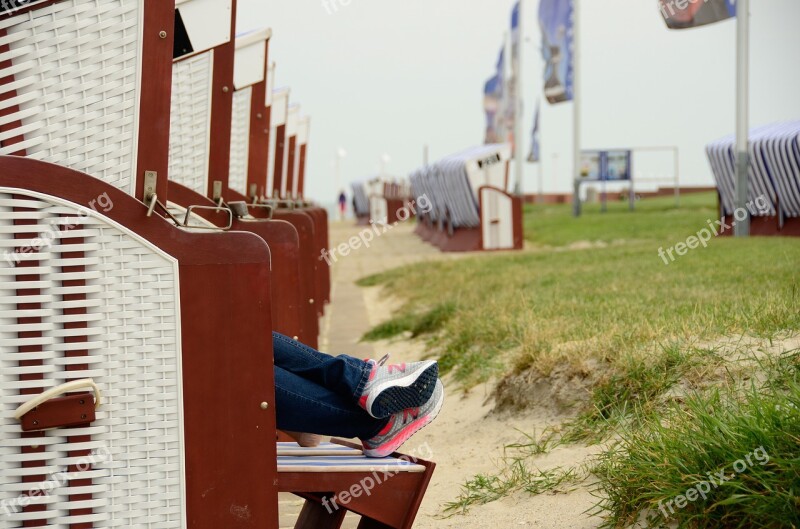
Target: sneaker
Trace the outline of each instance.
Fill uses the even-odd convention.
[[[393,453],[412,436],[435,419],[441,409],[444,399],[444,389],[441,381],[437,380],[434,391],[429,401],[421,407],[403,410],[393,415],[383,430],[374,437],[368,440],[362,440],[363,452],[366,457],[375,458],[386,457]]]
[[[373,366],[368,381],[358,402],[361,407],[366,410],[368,414],[375,418],[385,418],[395,414],[405,409],[420,407],[429,400],[434,390],[435,383],[438,378],[438,364],[434,361],[429,361],[384,365],[389,356],[385,355],[380,361],[368,360]]]

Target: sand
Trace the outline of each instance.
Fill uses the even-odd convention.
[[[595,499],[589,491],[592,482],[566,486],[565,491],[534,496],[527,493],[519,493],[491,503],[472,507],[467,513],[446,517],[444,506],[458,498],[462,485],[478,473],[497,473],[504,446],[524,438],[518,430],[531,434],[562,420],[546,405],[522,414],[493,414],[494,403],[490,398],[493,382],[474,388],[465,394],[455,382],[445,378],[446,401],[437,420],[412,438],[401,450],[405,453],[429,455],[437,467],[417,518],[414,528],[514,528],[519,527],[588,529],[598,527],[602,520],[586,513],[594,507]],[[411,225],[400,225],[376,240],[370,248],[363,248],[338,261],[333,268],[333,299],[324,321],[321,349],[334,353],[355,351],[377,358],[390,351],[393,361],[413,361],[427,356],[424,341],[405,339],[369,344],[359,343],[359,337],[369,328],[389,318],[398,305],[396,300],[388,299],[379,287],[361,288],[353,284],[358,278],[409,263],[432,259],[456,259],[463,256],[442,254],[413,235]],[[599,451],[598,447],[570,446],[557,448],[550,453],[531,459],[531,463],[542,469],[577,466],[587,461]],[[360,229],[349,224],[333,223],[331,231],[332,244],[345,240]],[[346,526],[355,526],[352,520]]]

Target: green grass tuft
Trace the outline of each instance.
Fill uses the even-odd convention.
[[[599,479],[597,493],[600,497],[599,509],[607,513],[605,528],[624,528],[645,516],[649,528],[661,527],[669,521],[677,523],[678,527],[707,528],[747,528],[752,527],[797,528],[800,524],[800,383],[793,379],[783,388],[771,385],[765,390],[751,389],[743,395],[719,390],[691,396],[682,404],[675,404],[655,420],[641,421],[646,426],[620,430],[620,441],[603,455],[595,471]],[[677,499],[691,489],[701,490],[706,494],[686,503]],[[727,481],[714,486],[708,476],[724,470]]]

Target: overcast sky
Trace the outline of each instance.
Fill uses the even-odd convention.
[[[431,160],[482,142],[484,133],[483,84],[492,73],[515,0],[328,0],[327,8],[322,0],[238,0],[238,30],[272,27],[271,58],[277,63],[276,86],[291,86],[291,97],[312,119],[308,172],[307,195],[329,203],[338,193],[332,161],[338,148],[346,149],[340,188],[378,172],[383,154],[389,154],[388,172],[403,177],[422,163],[423,146],[429,143]],[[682,184],[712,185],[703,147],[707,142],[735,131],[735,20],[692,30],[668,31],[660,17],[657,0],[582,0],[583,148],[678,146]],[[800,118],[800,71],[798,67],[800,4],[797,0],[757,0],[752,7],[752,125]],[[541,123],[544,190],[569,191],[572,139],[572,104],[552,106],[543,103]],[[524,83],[526,114],[526,152],[536,99],[541,99],[543,64],[539,53],[538,0],[524,0],[526,35]],[[669,155],[641,155],[634,159],[634,170],[647,177],[672,178],[672,160]],[[526,164],[525,191],[536,192],[538,172],[537,165]]]

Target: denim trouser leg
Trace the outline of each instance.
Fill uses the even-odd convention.
[[[290,372],[340,395],[348,397],[355,403],[360,397],[367,382],[371,368],[365,361],[345,355],[335,357],[322,353],[278,333],[273,333],[274,357],[275,366]]]
[[[278,430],[305,432],[349,438],[369,439],[375,436],[386,426],[388,419],[375,419],[358,406],[352,397],[327,388],[281,367],[275,364],[276,413]]]
[[[344,355],[335,357],[322,353],[278,333],[273,333],[275,373],[277,427],[282,430],[312,433],[350,438],[355,437],[366,439],[372,438],[385,427],[389,419],[374,419],[356,404],[368,379],[371,368],[365,361]]]

